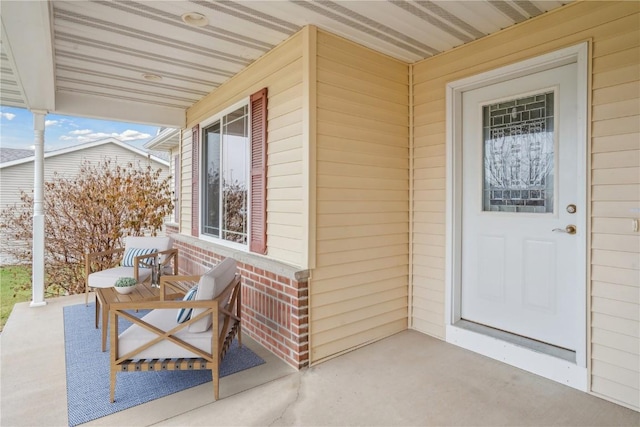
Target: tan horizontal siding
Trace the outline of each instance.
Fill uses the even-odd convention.
[[[182,179],[181,175],[182,171],[180,163],[176,163],[174,156],[179,155],[179,148],[175,147],[175,148],[170,149],[169,153],[170,159],[170,170],[172,178],[171,183],[172,198],[174,198],[174,210],[167,222],[175,223],[179,223],[179,219],[181,214],[181,204],[180,200],[175,200],[175,194],[179,195],[182,190]],[[178,219],[176,222],[176,213]]]
[[[593,77],[593,89],[598,91],[598,101],[603,101],[603,97],[609,96],[614,100],[620,98],[610,95],[620,92],[620,86],[624,84],[628,87],[638,87],[635,83],[637,76],[640,71],[640,65],[631,65],[622,68],[600,73]],[[598,90],[603,88],[611,88],[609,87],[615,88],[612,90]]]
[[[388,316],[381,316],[369,319],[364,319],[359,324],[361,329],[353,334],[342,337],[322,345],[322,349],[324,353],[331,355],[338,355],[352,349],[394,334],[406,328],[407,323],[406,312],[400,309]]]
[[[332,35],[319,31],[317,42],[317,136],[316,145],[317,195],[316,267],[312,272],[310,289],[311,341],[311,359],[313,363],[399,331],[407,327],[408,271],[408,133],[408,66]]]
[[[623,269],[640,270],[640,255],[635,253],[615,251],[597,250],[595,248],[592,252],[592,256],[593,264],[595,265],[611,267],[618,267]],[[627,223],[629,221],[623,220],[621,222]]]
[[[192,159],[192,134],[190,129],[187,129],[182,132],[181,157],[182,168],[181,181],[181,188],[182,190],[180,195],[181,201],[180,229],[181,233],[191,234],[192,218],[191,206],[192,198],[192,168],[193,164]]]
[[[640,150],[640,133],[627,133],[629,134],[614,135],[610,136],[594,137],[592,140],[592,153],[597,153],[621,151],[625,151]],[[640,103],[635,102],[636,106]],[[604,104],[608,106],[612,104]]]
[[[317,124],[318,135],[328,136],[332,136],[345,139],[349,141],[366,141],[372,144],[378,144],[385,145],[407,149],[406,145],[406,134],[383,133],[366,127],[366,125],[360,126],[356,123],[349,120],[338,120],[334,122],[326,120],[319,120]],[[332,116],[340,119],[339,115]]]
[[[631,406],[636,405],[639,397],[638,389],[639,377],[637,368],[640,363],[640,359],[636,353],[631,353],[623,351],[613,347],[594,342],[592,346],[593,380],[592,386],[596,392],[603,395],[617,400]],[[620,338],[617,338],[614,345],[619,347]],[[601,338],[594,332],[594,341]],[[607,340],[603,336],[602,340]]]
[[[343,312],[339,314],[333,313],[330,317],[323,319],[315,319],[314,324],[316,329],[314,333],[314,338],[318,347],[330,344],[336,340],[334,331],[337,329],[341,330],[340,338],[353,336],[376,327],[380,327],[395,321],[404,319],[406,323],[406,296],[401,296],[392,300],[385,299],[381,303],[368,305],[362,308],[354,308],[354,303],[359,302],[364,297],[356,299],[343,308]],[[367,298],[372,297],[368,294]]]
[[[592,314],[592,327],[604,330],[625,334],[631,336],[638,336],[640,329],[637,321],[625,319],[616,315],[615,313],[612,315],[595,311]]]
[[[318,231],[318,235],[321,239],[326,240],[348,239],[360,237],[365,237],[377,235],[393,235],[407,233],[408,229],[405,218],[405,221],[393,223],[384,222],[380,224],[350,225],[346,229],[344,225],[329,227],[323,227]],[[380,228],[381,224],[385,225],[381,231]]]
[[[637,407],[638,403],[640,400],[640,394],[635,386],[630,387],[615,381],[616,380],[609,380],[607,376],[607,372],[600,371],[598,374],[594,373],[592,383],[592,389],[598,394],[614,400],[622,402],[631,407]]]
[[[592,185],[591,189],[592,211],[591,306],[591,385],[593,391],[636,408],[640,406],[640,273],[640,236],[632,232],[630,217],[634,216],[630,210],[640,208],[640,133],[639,116],[640,94],[639,53],[640,35],[637,24],[633,30],[626,26],[626,31],[612,37],[594,40],[593,48],[592,137]]]
[[[594,375],[605,378],[611,378],[613,382],[617,383],[632,389],[638,389],[640,379],[638,373],[631,370],[626,369],[597,360],[594,360],[592,366]]]
[[[318,215],[318,226],[323,227],[335,227],[366,225],[373,225],[399,223],[405,222],[408,216],[406,212],[385,212],[379,213],[375,212],[371,213],[357,213],[353,214],[335,213],[326,214],[322,215]]]
[[[444,212],[445,146],[445,86],[449,82],[588,40],[592,40],[591,113],[591,187],[589,191],[591,214],[591,271],[592,391],[638,409],[638,374],[640,370],[636,354],[626,352],[638,343],[640,302],[638,296],[640,269],[640,234],[632,232],[631,218],[638,217],[634,210],[640,208],[640,21],[638,2],[584,2],[573,4],[457,49],[417,63],[414,67],[414,194],[415,202],[414,227],[413,327],[436,337],[444,337],[443,305],[438,301],[445,290],[443,262],[444,258]],[[621,381],[627,372],[632,380]]]
[[[303,205],[305,186],[303,182],[303,59],[302,33],[299,33],[265,55],[200,101],[187,111],[188,128],[222,111],[229,106],[249,97],[253,93],[265,87],[268,89],[267,162],[267,254],[269,258],[306,268],[303,247],[307,238],[304,229],[303,214],[307,208]],[[189,233],[191,229],[191,149],[190,133],[186,131],[182,149],[183,167],[182,219],[182,231]]]

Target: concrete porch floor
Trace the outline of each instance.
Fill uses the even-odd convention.
[[[631,410],[528,373],[413,331],[406,331],[297,373],[251,341],[246,344],[267,361],[265,365],[221,379],[221,400],[214,402],[209,383],[96,420],[90,425],[146,425],[197,426],[257,425],[505,425],[640,426],[640,413]],[[83,303],[82,295],[49,300],[46,307],[30,308],[27,303],[17,305],[0,337],[0,426],[68,426],[67,412],[62,306]]]

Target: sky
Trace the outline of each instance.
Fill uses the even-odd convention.
[[[158,127],[145,125],[126,123],[52,114],[48,114],[45,118],[45,152],[111,137],[139,148],[156,135]],[[26,149],[33,148],[34,142],[33,116],[31,112],[25,109],[6,107],[0,107],[0,147],[7,148],[19,148]]]

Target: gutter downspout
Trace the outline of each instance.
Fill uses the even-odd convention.
[[[413,64],[409,64],[409,151],[409,240],[409,250],[408,305],[408,328],[413,330],[413,260],[414,256],[413,243],[414,235],[413,231],[414,227],[414,101],[413,68]]]

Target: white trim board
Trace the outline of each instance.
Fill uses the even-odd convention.
[[[587,346],[587,257],[586,231],[576,236],[579,240],[579,246],[585,250],[579,260],[579,271],[576,279],[583,287],[581,300],[577,302],[580,308],[580,324],[584,326],[576,353],[576,364],[490,337],[454,326],[455,322],[460,319],[459,297],[461,288],[461,256],[462,232],[461,228],[462,204],[462,152],[461,148],[462,128],[461,124],[462,92],[572,63],[577,63],[578,109],[577,113],[578,129],[578,174],[576,178],[580,186],[576,201],[581,206],[587,206],[587,148],[588,42],[580,44],[449,83],[446,88],[446,203],[445,314],[445,340],[451,343],[550,379],[584,391],[588,389]],[[582,224],[587,224],[587,209],[584,208]]]

